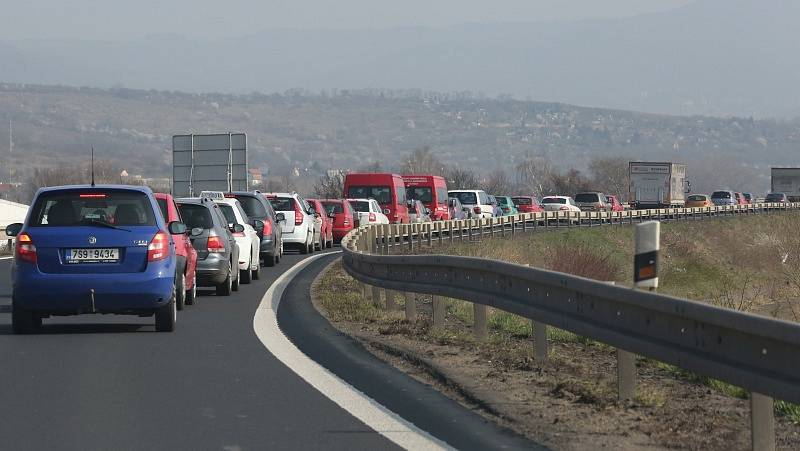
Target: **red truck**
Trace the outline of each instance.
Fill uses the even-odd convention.
[[[450,220],[450,211],[448,207],[448,191],[445,179],[441,176],[425,175],[403,175],[402,178],[406,188],[406,196],[408,200],[420,200],[430,211],[430,216],[433,221],[444,220]]]
[[[196,275],[197,253],[192,244],[188,234],[192,232],[187,232],[187,234],[172,236],[175,243],[175,248],[179,267],[184,270],[180,272],[183,276],[176,281],[176,308],[180,310],[186,305],[193,305],[196,299]],[[155,197],[157,201],[162,214],[166,223],[177,221],[182,222],[182,218],[173,198],[170,194],[160,193],[155,193]]]

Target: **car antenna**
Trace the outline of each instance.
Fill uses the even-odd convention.
[[[94,170],[94,149],[92,145],[91,150],[91,187],[95,187]]]

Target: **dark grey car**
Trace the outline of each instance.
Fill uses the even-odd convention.
[[[260,256],[264,266],[273,266],[280,261],[283,254],[282,233],[281,228],[279,223],[283,217],[283,213],[276,213],[271,204],[259,191],[235,191],[230,194],[237,198],[251,221],[259,220],[264,222],[264,228],[255,228],[261,240]]]
[[[574,198],[575,204],[579,207],[581,211],[610,211],[611,207],[604,193],[598,192],[583,192],[575,195]]]
[[[216,287],[217,295],[228,296],[233,291],[237,291],[239,286],[239,273],[238,268],[239,250],[232,233],[244,231],[244,226],[236,223],[231,230],[218,205],[213,200],[206,198],[184,198],[175,200],[184,222],[191,231],[191,242],[197,253],[197,285],[202,286],[209,286]]]

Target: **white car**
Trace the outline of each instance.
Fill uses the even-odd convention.
[[[566,196],[545,196],[540,203],[545,211],[569,211],[580,212],[581,210],[576,204],[572,197]]]
[[[232,227],[236,224],[241,224],[244,228],[243,232],[233,232],[234,238],[239,248],[239,259],[238,263],[240,272],[240,278],[242,283],[250,283],[251,280],[260,278],[260,239],[257,232],[250,223],[250,221],[239,201],[235,198],[217,198],[213,201],[218,204],[230,227]]]
[[[302,197],[294,193],[270,193],[264,194],[272,205],[276,213],[283,213],[286,219],[281,223],[283,244],[297,247],[301,254],[307,254],[312,252],[317,248],[321,249],[322,243],[321,231],[322,225],[322,219]]]
[[[378,202],[374,199],[348,199],[348,201],[356,212],[358,213],[359,225],[374,224],[389,224],[390,222],[387,216],[383,212]]]
[[[456,198],[461,202],[462,206],[469,209],[469,218],[491,218],[495,216],[495,206],[492,204],[490,196],[483,190],[453,190],[448,192],[448,196],[452,198]]]

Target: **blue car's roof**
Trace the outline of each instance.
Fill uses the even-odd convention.
[[[67,190],[78,190],[82,189],[91,190],[113,189],[122,190],[137,191],[148,194],[152,194],[152,190],[146,186],[121,185],[105,184],[92,186],[89,184],[83,184],[81,185],[69,185],[45,187],[39,189],[38,193]]]

